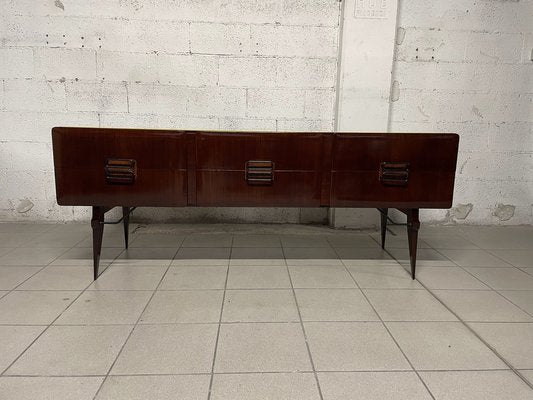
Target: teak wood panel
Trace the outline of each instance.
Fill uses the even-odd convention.
[[[196,200],[198,206],[259,206],[274,207],[287,206],[316,207],[320,206],[322,145],[322,134],[248,133],[198,133],[196,137]],[[255,161],[270,163],[272,171],[272,183],[262,185],[252,184],[246,180],[246,164]]]
[[[84,128],[54,128],[52,136],[53,142],[57,200],[59,205],[154,206],[187,206],[187,159],[185,133],[164,131]],[[109,159],[134,160],[136,164],[136,175],[133,184],[111,184],[107,182],[105,167]]]
[[[331,171],[332,178],[330,205],[334,207],[386,207],[449,208],[452,202],[458,144],[458,136],[454,134],[339,134],[335,136],[332,153],[333,159]],[[380,180],[380,167],[384,163],[407,164],[407,179],[404,185],[387,185]]]
[[[368,134],[292,133],[271,133],[255,132],[245,133],[79,128],[53,128],[54,157],[58,203],[62,205],[141,206],[282,206],[308,207],[325,206],[348,207],[401,207],[446,208],[451,206],[458,144],[458,136],[454,134],[399,134],[377,133]],[[108,184],[104,170],[109,158],[135,160],[136,176],[132,184]],[[251,184],[246,178],[246,163],[253,161],[271,161],[273,181],[266,185]],[[407,164],[409,177],[400,185],[389,185],[380,180],[380,167],[383,162]]]

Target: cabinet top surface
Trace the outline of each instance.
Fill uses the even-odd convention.
[[[157,134],[196,134],[219,135],[226,135],[230,134],[235,135],[325,135],[348,136],[375,137],[390,137],[413,136],[430,136],[434,137],[443,136],[460,136],[455,133],[406,132],[341,132],[309,131],[305,132],[267,131],[234,131],[212,130],[186,130],[176,129],[128,128],[108,128],[86,127],[65,127],[61,126],[52,128],[52,132],[60,132],[64,133],[85,131],[104,132],[108,132],[117,134],[128,134],[139,133],[148,134],[152,133]]]

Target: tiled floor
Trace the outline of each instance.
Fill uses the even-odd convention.
[[[186,225],[132,226],[130,250],[124,251],[121,226],[106,226],[101,277],[93,283],[90,233],[87,225],[0,224],[0,400],[73,399],[119,400],[124,399],[242,400],[461,399],[533,399],[533,227],[421,227],[417,282],[409,277],[405,233],[396,226],[387,239],[387,251],[381,250],[376,232],[336,231],[321,227],[276,226]]]

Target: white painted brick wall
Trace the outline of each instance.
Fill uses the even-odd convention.
[[[337,46],[340,8],[337,0],[70,0],[6,0],[0,2],[0,174],[2,188],[0,199],[0,220],[57,220],[86,219],[88,215],[85,209],[56,206],[54,187],[50,129],[54,126],[91,126],[144,128],[232,130],[332,130],[334,115],[332,103],[335,93]],[[216,209],[210,210],[176,210],[170,214],[185,220],[210,219],[249,221],[308,222],[314,214],[301,214],[299,210]],[[26,199],[35,204],[31,210],[21,213],[16,209]],[[159,219],[170,216],[159,210],[149,210]]]
[[[391,130],[418,132],[457,132],[461,138],[454,200],[456,205],[473,204],[472,211],[465,220],[457,220],[453,212],[425,211],[422,216],[427,220],[479,224],[532,224],[533,220],[533,66],[532,60],[533,0],[493,1],[459,0],[437,1],[412,0],[401,2],[393,78],[399,85],[399,98],[391,104]],[[515,211],[513,217],[505,221],[498,218],[495,212],[500,204],[512,206]]]

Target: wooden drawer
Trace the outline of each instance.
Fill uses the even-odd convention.
[[[451,207],[453,191],[458,143],[458,135],[450,134],[442,135],[430,134],[337,134],[333,146],[333,158],[331,176],[331,207],[363,207],[367,206],[384,207],[392,206],[404,207],[445,208]]]
[[[270,185],[252,185],[247,182],[244,171],[197,171],[197,206],[218,206],[271,207],[320,207],[319,174],[311,171],[274,171],[274,182]]]
[[[319,171],[321,164],[323,135],[319,133],[236,133],[213,132],[209,133],[196,133],[197,163],[197,169],[204,170],[244,170],[246,162],[250,160],[268,160],[274,162],[277,171]]]
[[[59,205],[146,206],[183,206],[187,204],[187,158],[185,134],[180,132],[147,130],[141,130],[73,128],[53,128],[53,143],[57,199]]]
[[[196,138],[196,205],[201,206],[213,206],[314,207],[320,206],[321,171],[321,163],[323,151],[323,138],[321,134],[237,133],[214,133],[197,133]],[[259,166],[268,165],[271,171],[271,182],[250,179],[250,166],[255,166],[254,162],[259,162]]]

